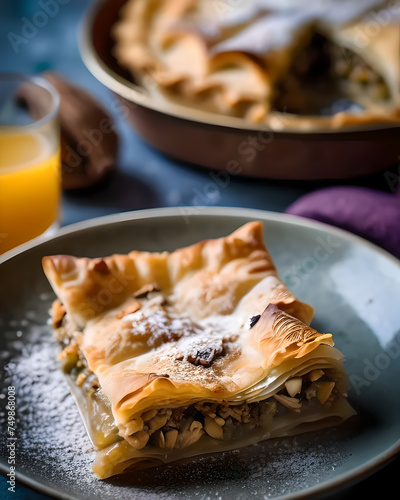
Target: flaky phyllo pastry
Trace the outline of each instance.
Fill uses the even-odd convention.
[[[64,347],[60,355],[65,369],[85,396],[81,400],[92,440],[98,449],[93,471],[102,479],[131,469],[139,469],[194,456],[234,449],[275,437],[287,436],[338,424],[355,413],[346,399],[347,381],[342,355],[333,345],[332,335],[320,333],[308,326],[313,316],[312,307],[297,300],[280,279],[264,243],[261,222],[251,222],[226,237],[205,241],[171,252],[156,253],[133,251],[128,254],[93,259],[59,255],[43,258],[43,268],[58,298],[52,306],[54,334]]]
[[[290,128],[308,130],[363,124],[400,122],[399,77],[400,9],[396,2],[381,0],[251,0],[236,1],[216,0],[127,0],[112,31],[115,42],[113,53],[120,65],[131,72],[132,78],[154,97],[159,104],[168,102],[266,125],[275,130]]]

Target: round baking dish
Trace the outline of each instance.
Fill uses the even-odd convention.
[[[111,27],[117,19],[120,8],[126,0],[96,0],[85,17],[80,43],[82,57],[88,68],[99,81],[116,94],[122,105],[122,113],[137,132],[144,140],[163,153],[180,160],[229,174],[276,179],[306,180],[343,179],[372,174],[397,164],[400,145],[400,128],[398,123],[390,123],[360,126],[338,130],[322,130],[317,133],[313,132],[283,130],[272,131],[259,124],[248,123],[241,119],[219,115],[168,102],[160,102],[149,95],[144,88],[132,81],[129,73],[119,66],[112,54],[113,40],[111,36]]]

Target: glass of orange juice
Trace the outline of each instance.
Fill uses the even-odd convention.
[[[0,254],[40,235],[47,234],[57,229],[59,222],[59,211],[61,187],[60,134],[58,121],[59,95],[55,88],[43,78],[6,74],[0,75]]]

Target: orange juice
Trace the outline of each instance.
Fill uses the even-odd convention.
[[[43,233],[57,221],[60,195],[60,152],[54,148],[46,138],[38,133],[22,134],[14,135],[10,133],[2,134],[0,129],[0,254]]]

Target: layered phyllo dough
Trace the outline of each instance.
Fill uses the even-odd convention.
[[[280,279],[264,242],[261,222],[250,222],[227,237],[203,241],[177,251],[156,253],[132,251],[128,254],[93,259],[59,255],[43,258],[44,270],[58,298],[52,306],[54,334],[62,346],[60,357],[65,370],[82,397],[78,398],[92,440],[98,451],[93,469],[101,479],[130,470],[152,466],[194,456],[239,448],[271,438],[291,435],[340,423],[355,413],[346,398],[347,378],[343,365],[343,355],[334,347],[331,333],[320,333],[309,326],[313,316],[312,307],[297,300]]]

